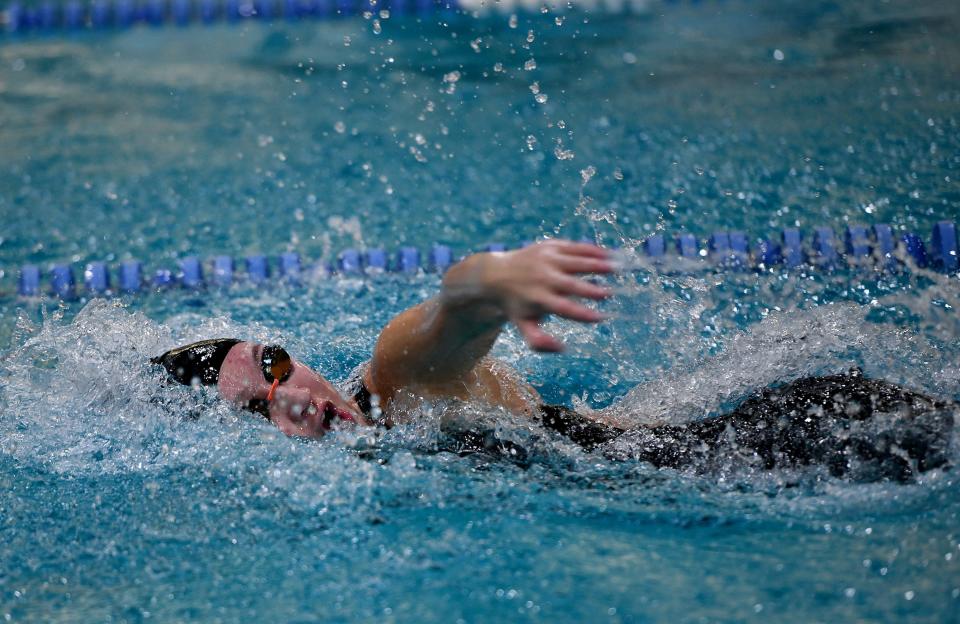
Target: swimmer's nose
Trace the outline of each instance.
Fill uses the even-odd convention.
[[[297,388],[289,388],[281,385],[275,389],[270,389],[273,394],[273,398],[270,402],[270,408],[272,413],[276,410],[289,419],[296,422],[300,422],[305,419],[310,403],[310,394],[308,390]]]

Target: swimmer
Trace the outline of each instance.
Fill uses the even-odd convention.
[[[438,295],[395,316],[381,332],[371,359],[349,383],[352,391],[346,397],[318,373],[291,357],[282,347],[230,339],[207,340],[175,349],[153,359],[178,383],[215,385],[224,400],[264,416],[287,435],[317,437],[345,424],[388,427],[406,421],[408,411],[401,408],[405,398],[454,399],[493,406],[523,415],[590,451],[599,451],[609,458],[643,460],[659,467],[706,470],[734,459],[766,469],[814,464],[825,465],[834,476],[850,476],[869,463],[874,478],[906,480],[915,474],[947,465],[953,424],[960,411],[955,403],[937,400],[887,382],[865,378],[858,370],[831,376],[803,378],[774,389],[760,389],[730,413],[681,425],[652,425],[626,429],[564,406],[544,404],[536,390],[507,365],[488,354],[506,324],[514,324],[529,347],[540,352],[560,352],[564,345],[540,326],[549,314],[584,323],[598,323],[605,317],[581,301],[607,299],[612,291],[583,277],[611,273],[615,267],[607,251],[591,244],[554,240],[507,252],[481,253],[470,256],[448,269]],[[455,436],[455,451],[525,456],[523,450],[489,432],[467,431]]]

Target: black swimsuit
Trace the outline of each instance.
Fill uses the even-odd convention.
[[[781,387],[758,391],[730,413],[685,424],[638,428],[626,431],[591,420],[566,406],[541,405],[538,420],[545,429],[555,431],[589,451],[598,450],[610,459],[647,461],[657,467],[688,468],[703,472],[743,463],[765,469],[815,464],[825,465],[833,476],[848,476],[866,480],[884,479],[909,480],[914,474],[947,465],[953,424],[960,411],[955,403],[935,400],[888,382],[864,378],[858,369],[845,374],[798,379]],[[516,444],[498,438],[493,431],[451,431],[452,451],[463,454],[483,452],[526,462],[527,452]],[[361,383],[353,398],[366,415],[371,411],[370,393]]]

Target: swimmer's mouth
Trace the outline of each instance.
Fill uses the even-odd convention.
[[[341,408],[336,407],[331,401],[326,401],[323,405],[322,413],[321,428],[326,431],[332,430],[334,424],[343,421],[354,421],[353,415],[349,412]]]

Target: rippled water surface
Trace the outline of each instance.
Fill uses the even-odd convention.
[[[514,243],[544,235],[591,236],[629,248],[649,232],[739,227],[759,236],[781,227],[883,222],[927,236],[934,221],[960,219],[958,135],[960,12],[950,2],[661,3],[633,16],[575,13],[434,20],[367,20],[132,31],[0,40],[0,563],[0,615],[12,621],[334,621],[467,622],[960,621],[960,485],[954,468],[929,472],[909,484],[837,480],[819,467],[763,472],[735,464],[713,474],[688,474],[589,454],[512,416],[476,406],[415,406],[416,424],[360,435],[346,431],[319,441],[292,440],[203,392],[163,386],[146,359],[176,344],[220,334],[279,343],[338,383],[367,358],[380,327],[394,314],[438,291],[435,275],[310,280],[304,285],[162,293],[91,301],[21,300],[10,295],[16,265],[25,262],[141,259],[152,271],[185,254],[297,251],[312,262],[347,246],[452,243],[461,253],[493,239]],[[495,353],[528,375],[547,400],[609,410],[632,422],[694,419],[729,408],[758,387],[849,368],[960,401],[960,282],[955,274],[797,271],[765,274],[621,275],[602,326],[551,325],[570,345],[562,357],[535,357],[508,331]],[[529,465],[437,451],[442,419],[479,418],[532,452]]]

